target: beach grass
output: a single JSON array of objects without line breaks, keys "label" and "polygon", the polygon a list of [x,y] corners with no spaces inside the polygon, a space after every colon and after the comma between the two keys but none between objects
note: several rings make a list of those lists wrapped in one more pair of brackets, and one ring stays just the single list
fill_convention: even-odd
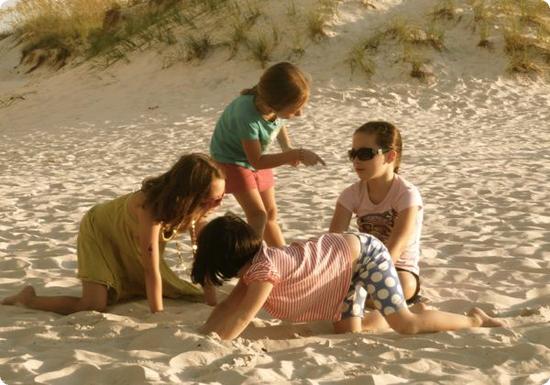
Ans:
[{"label": "beach grass", "polygon": [[[273,60],[299,59],[306,54],[308,40],[318,43],[337,35],[335,22],[339,16],[341,0],[317,0],[307,4],[293,0],[288,0],[276,8],[264,1],[210,0],[134,0],[130,3],[122,0],[22,0],[11,12],[13,30],[0,34],[0,40],[11,36],[19,43],[23,57],[21,62],[34,69],[46,64],[58,69],[71,61],[98,60],[107,65],[128,59],[128,52],[154,47],[177,61],[204,61],[217,46],[228,48],[230,60],[238,55],[258,62],[263,67]],[[354,73],[360,71],[371,77],[374,72],[375,55],[380,54],[380,45],[390,45],[386,48],[419,51],[425,58],[438,53],[426,51],[449,52],[447,46],[448,32],[454,28],[467,28],[463,16],[478,36],[473,39],[478,47],[505,52],[510,61],[510,68],[525,70],[537,68],[537,73],[547,73],[550,59],[550,12],[542,0],[439,0],[420,17],[406,19],[398,14],[382,21],[378,26],[368,25],[369,32],[341,58]],[[358,12],[376,13],[376,2],[362,1],[363,7],[358,3]]]}]

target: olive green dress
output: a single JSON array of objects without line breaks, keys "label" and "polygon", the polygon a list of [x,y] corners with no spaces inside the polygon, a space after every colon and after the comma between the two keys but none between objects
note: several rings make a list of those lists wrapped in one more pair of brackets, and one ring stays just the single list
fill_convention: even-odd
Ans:
[{"label": "olive green dress", "polygon": [[[135,234],[138,234],[138,224],[136,219],[131,216],[127,206],[131,193],[112,200],[92,207],[85,215],[81,221],[77,244],[78,268],[78,276],[81,280],[106,285],[108,289],[108,303],[112,304],[122,300],[138,296],[146,296],[145,279],[144,270],[140,255],[141,254]],[[163,296],[171,298],[184,298],[194,302],[202,300],[202,291],[199,287],[181,279],[170,269],[162,257],[165,247],[166,241],[159,239],[160,256],[160,271],[162,279]]]}]

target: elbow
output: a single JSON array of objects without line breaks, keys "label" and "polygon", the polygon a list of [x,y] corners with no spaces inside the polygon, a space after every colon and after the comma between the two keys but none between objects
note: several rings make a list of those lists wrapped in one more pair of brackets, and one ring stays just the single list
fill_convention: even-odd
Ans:
[{"label": "elbow", "polygon": [[262,156],[260,155],[259,157],[251,159],[252,158],[249,158],[247,159],[249,164],[256,169],[260,169],[264,168],[264,166],[262,160]]},{"label": "elbow", "polygon": [[254,169],[259,170],[257,169],[262,169],[261,164],[259,161],[260,160],[256,160],[250,161],[249,159],[249,163]]}]

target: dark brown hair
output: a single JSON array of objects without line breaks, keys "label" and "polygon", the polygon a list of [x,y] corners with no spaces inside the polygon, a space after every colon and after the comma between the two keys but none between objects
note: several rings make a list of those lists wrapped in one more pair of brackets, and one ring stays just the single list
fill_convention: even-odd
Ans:
[{"label": "dark brown hair", "polygon": [[381,121],[370,121],[355,130],[354,134],[360,133],[368,135],[374,135],[375,139],[377,145],[384,150],[393,150],[397,153],[395,161],[394,172],[398,174],[402,156],[402,138],[399,129],[389,122]]},{"label": "dark brown hair", "polygon": [[184,155],[166,172],[159,176],[145,179],[142,184],[141,190],[145,195],[144,207],[151,208],[153,220],[164,223],[166,230],[178,229],[183,230],[188,228],[193,218],[201,208],[201,203],[209,195],[212,181],[217,178],[224,178],[224,174],[208,156],[200,153],[193,153],[188,155]]},{"label": "dark brown hair", "polygon": [[262,239],[249,224],[230,212],[222,216],[214,219],[203,228],[198,237],[196,254],[192,268],[191,277],[194,283],[204,284],[209,281],[215,285],[221,285],[223,281],[237,276],[240,269],[253,259],[260,249],[262,244]]},{"label": "dark brown hair", "polygon": [[309,82],[305,74],[296,66],[287,62],[280,62],[266,69],[262,75],[258,84],[252,88],[241,91],[241,95],[255,95],[260,101],[268,106],[276,112],[280,111],[286,108],[303,105],[309,96]]}]

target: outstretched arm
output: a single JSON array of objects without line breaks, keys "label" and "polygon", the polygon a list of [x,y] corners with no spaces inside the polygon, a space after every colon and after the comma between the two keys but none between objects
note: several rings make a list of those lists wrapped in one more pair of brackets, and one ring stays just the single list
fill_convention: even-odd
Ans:
[{"label": "outstretched arm", "polygon": [[225,300],[216,307],[201,330],[204,333],[215,332],[223,339],[232,339],[238,337],[247,326],[261,308],[267,299],[273,287],[271,283],[267,282],[255,281],[247,286],[240,280],[226,300]]},{"label": "outstretched arm", "polygon": [[265,169],[272,168],[287,164],[294,165],[301,163],[307,166],[312,166],[318,164],[325,165],[325,162],[315,153],[307,149],[290,149],[281,153],[269,154],[262,154],[260,142],[255,139],[253,140],[240,140],[248,161],[255,169]]},{"label": "outstretched arm", "polygon": [[300,149],[289,149],[280,153],[270,154],[262,154],[261,146],[259,140],[255,139],[249,140],[240,140],[248,161],[255,169],[265,169],[272,168],[288,164],[294,164],[300,161]]},{"label": "outstretched arm", "polygon": [[[192,249],[193,257],[195,257],[196,250],[198,238],[199,234],[207,223],[203,216],[194,223],[189,230],[189,233],[192,245]],[[217,303],[217,298],[216,289],[214,285],[207,279],[205,283],[202,287],[204,292],[204,297],[205,303],[211,306],[215,306]]]},{"label": "outstretched arm", "polygon": [[153,222],[152,218],[146,210],[140,210],[139,216],[139,245],[141,253],[141,257],[144,270],[146,291],[147,299],[152,313],[163,311],[162,286],[162,281],[159,263],[160,258],[159,241],[159,234],[161,230],[161,224]]}]

